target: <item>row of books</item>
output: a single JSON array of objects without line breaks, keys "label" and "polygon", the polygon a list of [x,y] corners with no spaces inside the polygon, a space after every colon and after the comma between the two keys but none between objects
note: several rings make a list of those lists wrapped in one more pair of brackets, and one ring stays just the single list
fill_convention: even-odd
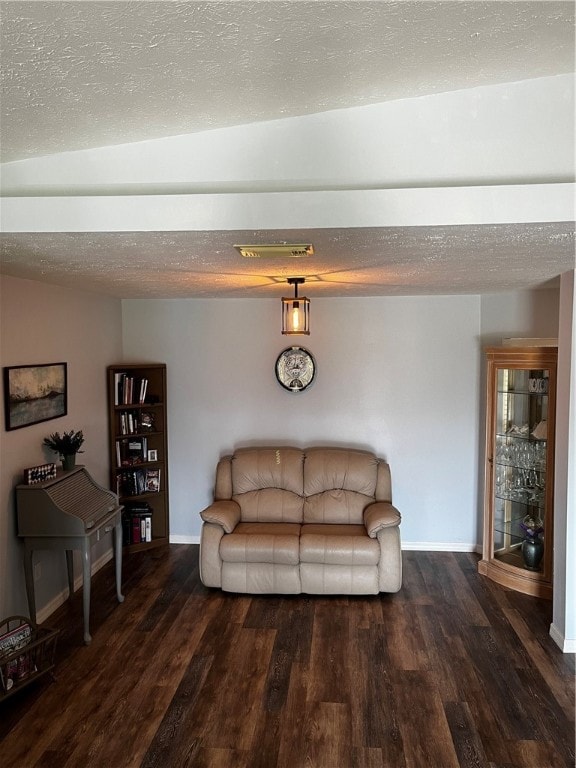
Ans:
[{"label": "row of books", "polygon": [[125,507],[122,517],[123,541],[124,546],[148,542],[152,542],[152,508],[146,503],[140,504],[132,504]]},{"label": "row of books", "polygon": [[124,373],[119,372],[114,374],[115,380],[115,405],[130,404],[141,404],[145,403],[148,385],[148,378],[137,378]]},{"label": "row of books", "polygon": [[130,466],[152,460],[153,456],[158,452],[153,452],[152,457],[148,456],[148,441],[146,437],[139,438],[116,440],[116,464],[118,467],[123,466]]},{"label": "row of books", "polygon": [[117,474],[116,479],[117,487],[116,492],[120,497],[135,496],[147,493],[154,493],[160,491],[160,483],[161,469],[138,469],[140,470],[123,471]]},{"label": "row of books", "polygon": [[121,434],[126,435],[155,431],[155,419],[153,413],[144,412],[140,413],[126,412],[120,413],[120,430]]}]

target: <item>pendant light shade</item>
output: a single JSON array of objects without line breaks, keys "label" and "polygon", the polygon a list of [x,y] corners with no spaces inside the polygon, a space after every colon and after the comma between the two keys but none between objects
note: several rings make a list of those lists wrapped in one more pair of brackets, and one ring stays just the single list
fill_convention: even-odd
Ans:
[{"label": "pendant light shade", "polygon": [[296,278],[288,278],[287,282],[291,285],[294,285],[294,297],[288,298],[284,297],[281,299],[282,303],[282,335],[310,335],[309,322],[309,314],[310,302],[308,298],[298,296],[298,285],[305,283],[305,277],[298,277]]}]

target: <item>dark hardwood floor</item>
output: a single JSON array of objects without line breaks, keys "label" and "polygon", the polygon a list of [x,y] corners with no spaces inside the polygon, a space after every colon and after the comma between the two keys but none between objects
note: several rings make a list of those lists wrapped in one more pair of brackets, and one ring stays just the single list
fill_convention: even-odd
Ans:
[{"label": "dark hardwood floor", "polygon": [[124,605],[116,604],[111,562],[94,577],[91,626],[93,642],[88,648],[82,644],[81,593],[56,612],[46,624],[60,628],[55,682],[37,682],[0,705],[0,764],[5,768],[117,768],[134,767],[291,768],[572,768],[574,764],[574,656],[563,655],[549,637],[551,603],[506,590],[476,574],[477,555],[467,554],[404,552],[404,586],[399,594],[364,597],[240,596],[203,588],[198,577],[198,546],[172,545],[167,549],[129,556],[124,565]]}]

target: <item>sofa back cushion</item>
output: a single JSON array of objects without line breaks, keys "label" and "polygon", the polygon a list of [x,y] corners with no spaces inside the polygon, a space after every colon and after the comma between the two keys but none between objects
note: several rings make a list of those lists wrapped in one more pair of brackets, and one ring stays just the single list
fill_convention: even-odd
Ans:
[{"label": "sofa back cushion", "polygon": [[374,455],[363,451],[325,448],[307,450],[304,465],[304,523],[355,524],[361,524],[363,520],[363,511],[367,505],[374,502],[378,477],[378,460]]},{"label": "sofa back cushion", "polygon": [[303,518],[303,467],[304,455],[301,450],[290,448],[271,449],[265,448],[241,449],[234,454],[231,464],[232,488],[232,498],[240,505],[242,522],[280,522],[301,523]]}]

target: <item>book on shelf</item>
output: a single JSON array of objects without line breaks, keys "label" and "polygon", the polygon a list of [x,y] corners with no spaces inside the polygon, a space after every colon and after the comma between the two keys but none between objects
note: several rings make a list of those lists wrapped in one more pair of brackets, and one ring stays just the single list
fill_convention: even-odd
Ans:
[{"label": "book on shelf", "polygon": [[131,516],[131,543],[136,544],[141,543],[141,531],[140,520],[138,516]]},{"label": "book on shelf", "polygon": [[132,376],[122,372],[118,372],[114,374],[114,391],[115,405],[136,405],[145,403],[148,389],[148,379],[145,377],[141,378]]},{"label": "book on shelf", "polygon": [[127,439],[120,439],[116,441],[116,464],[118,467],[131,466],[147,461],[148,451],[148,442],[146,437]]},{"label": "book on shelf", "polygon": [[146,472],[145,484],[146,492],[160,492],[160,479],[161,469],[147,469]]},{"label": "book on shelf", "polygon": [[128,464],[135,464],[145,462],[147,455],[147,441],[145,437],[140,439],[133,439],[128,441],[128,445],[127,460]]},{"label": "book on shelf", "polygon": [[144,404],[147,390],[148,383],[148,379],[144,378],[143,378],[140,383],[139,402],[139,404]]},{"label": "book on shelf", "polygon": [[117,406],[123,403],[122,385],[121,383],[123,374],[118,372],[114,373],[114,404]]},{"label": "book on shelf", "polygon": [[116,474],[116,484],[117,488],[116,493],[121,497],[137,496],[147,493],[156,493],[160,491],[160,481],[161,469],[138,469],[136,470],[124,470]]},{"label": "book on shelf", "polygon": [[146,502],[126,504],[122,517],[123,537],[123,544],[126,545],[152,542],[152,518],[153,510]]},{"label": "book on shelf", "polygon": [[140,414],[129,411],[120,413],[120,433],[123,435],[128,435],[137,434],[144,432],[155,431],[153,427],[153,420],[150,424],[150,414]]},{"label": "book on shelf", "polygon": [[153,413],[147,412],[142,412],[122,411],[119,416],[119,430],[120,434],[125,435],[144,433],[156,432],[155,417]]},{"label": "book on shelf", "polygon": [[125,497],[141,495],[144,491],[145,487],[145,472],[142,470],[135,470],[133,471],[123,471],[117,474],[117,494],[121,497]]}]

